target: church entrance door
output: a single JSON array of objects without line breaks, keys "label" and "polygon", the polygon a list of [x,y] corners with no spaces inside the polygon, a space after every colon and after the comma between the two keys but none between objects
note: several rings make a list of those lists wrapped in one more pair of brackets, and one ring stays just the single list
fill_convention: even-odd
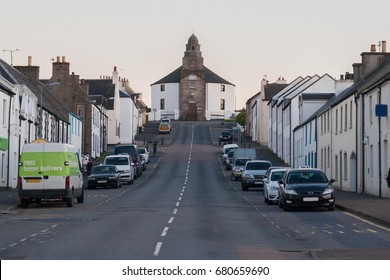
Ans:
[{"label": "church entrance door", "polygon": [[187,120],[190,121],[196,121],[197,119],[197,104],[195,103],[190,102],[189,105],[189,107],[187,115]]}]

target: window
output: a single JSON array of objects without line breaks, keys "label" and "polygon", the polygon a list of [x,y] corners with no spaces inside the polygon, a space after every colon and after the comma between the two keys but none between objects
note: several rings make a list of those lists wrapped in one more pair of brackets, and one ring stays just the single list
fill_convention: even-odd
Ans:
[{"label": "window", "polygon": [[348,108],[348,104],[345,104],[345,111],[344,126],[344,130],[347,130],[348,122],[348,113],[347,115]]},{"label": "window", "polygon": [[348,177],[347,174],[348,169],[346,168],[348,167],[347,164],[347,153],[344,153],[344,167],[343,174],[344,180],[347,180]]},{"label": "window", "polygon": [[225,85],[221,85],[220,88],[221,92],[225,92]]},{"label": "window", "polygon": [[330,124],[329,111],[327,113],[327,121],[328,119],[327,124],[327,131],[330,132]]},{"label": "window", "polygon": [[353,116],[352,107],[352,101],[350,101],[350,109],[349,113],[350,117],[349,119],[350,125],[349,125],[351,129],[352,127],[352,120]]},{"label": "window", "polygon": [[3,101],[3,108],[2,112],[3,110],[2,119],[2,124],[5,125],[7,121],[7,101],[5,98]]},{"label": "window", "polygon": [[335,155],[335,180],[338,180],[338,157],[339,156]]},{"label": "window", "polygon": [[165,99],[160,99],[160,110],[165,110]]},{"label": "window", "polygon": [[221,110],[225,110],[225,99],[221,99],[220,102],[220,108]]},{"label": "window", "polygon": [[195,86],[195,82],[190,82],[190,87],[191,89],[195,89],[196,87]]},{"label": "window", "polygon": [[373,109],[372,111],[373,107],[372,109],[373,104],[372,100],[372,96],[369,96],[369,120],[371,125],[373,122]]},{"label": "window", "polygon": [[341,107],[340,110],[340,133],[342,133],[343,121],[343,107]]},{"label": "window", "polygon": [[160,91],[163,92],[165,91],[165,85],[163,84],[161,85],[160,86]]},{"label": "window", "polygon": [[327,165],[328,169],[330,166],[330,148],[328,145],[327,150],[327,158],[328,156]]},{"label": "window", "polygon": [[338,109],[336,109],[335,116],[335,126],[336,124],[335,130],[335,134],[339,133],[338,132]]}]

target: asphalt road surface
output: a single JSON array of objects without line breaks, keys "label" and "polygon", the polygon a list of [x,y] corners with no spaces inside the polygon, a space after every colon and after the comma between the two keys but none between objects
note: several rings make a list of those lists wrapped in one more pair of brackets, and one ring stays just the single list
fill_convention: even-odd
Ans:
[{"label": "asphalt road surface", "polygon": [[62,203],[46,203],[30,205],[27,209],[18,208],[8,215],[0,217],[1,234],[0,243],[0,259],[52,259],[56,260],[69,259],[98,260],[104,259],[123,260],[176,260],[187,260],[219,259],[226,260],[261,259],[268,260],[299,260],[323,258],[330,259],[390,259],[390,229],[378,226],[339,210],[313,209],[285,212],[276,205],[271,206],[264,203],[262,191],[254,189],[242,193],[240,182],[231,181],[229,171],[225,171],[220,160],[221,147],[212,142],[211,124],[206,122],[179,122],[175,124],[175,136],[171,145],[159,148],[159,156],[152,157],[144,174],[131,185],[125,185],[119,189],[86,189],[85,203],[68,208]]}]

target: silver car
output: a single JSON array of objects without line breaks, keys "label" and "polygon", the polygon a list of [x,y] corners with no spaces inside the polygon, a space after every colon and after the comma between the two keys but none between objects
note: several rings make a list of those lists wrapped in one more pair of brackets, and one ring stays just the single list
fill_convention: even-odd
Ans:
[{"label": "silver car", "polygon": [[237,157],[239,158],[235,158],[233,163],[232,168],[231,179],[234,181],[241,179],[245,165],[247,162],[251,160],[251,158],[247,157]]},{"label": "silver car", "polygon": [[247,191],[250,187],[258,187],[262,188],[264,187],[264,183],[263,179],[265,178],[265,175],[269,167],[272,165],[270,161],[262,160],[252,160],[247,162],[244,168],[242,176],[242,180],[241,184],[242,188],[243,191]]}]

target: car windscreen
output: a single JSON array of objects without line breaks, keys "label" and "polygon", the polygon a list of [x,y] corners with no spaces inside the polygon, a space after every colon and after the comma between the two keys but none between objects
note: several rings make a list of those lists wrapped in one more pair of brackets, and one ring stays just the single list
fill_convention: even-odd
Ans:
[{"label": "car windscreen", "polygon": [[272,165],[268,162],[248,162],[246,166],[246,170],[268,170],[268,168]]},{"label": "car windscreen", "polygon": [[116,165],[129,165],[129,162],[127,157],[113,157],[111,158],[106,158],[105,164]]},{"label": "car windscreen", "polygon": [[290,184],[299,183],[326,183],[328,182],[327,178],[323,172],[319,171],[296,171],[298,172],[293,172],[289,173],[287,179],[287,183],[292,183]]},{"label": "car windscreen", "polygon": [[271,181],[277,181],[281,180],[284,175],[286,171],[274,171],[276,172],[272,172],[271,177]]},{"label": "car windscreen", "polygon": [[97,166],[93,168],[92,173],[95,174],[102,174],[115,173],[117,172],[115,168],[116,167],[110,166]]},{"label": "car windscreen", "polygon": [[243,166],[247,163],[246,162],[250,160],[251,159],[236,159],[235,164],[237,166]]}]

